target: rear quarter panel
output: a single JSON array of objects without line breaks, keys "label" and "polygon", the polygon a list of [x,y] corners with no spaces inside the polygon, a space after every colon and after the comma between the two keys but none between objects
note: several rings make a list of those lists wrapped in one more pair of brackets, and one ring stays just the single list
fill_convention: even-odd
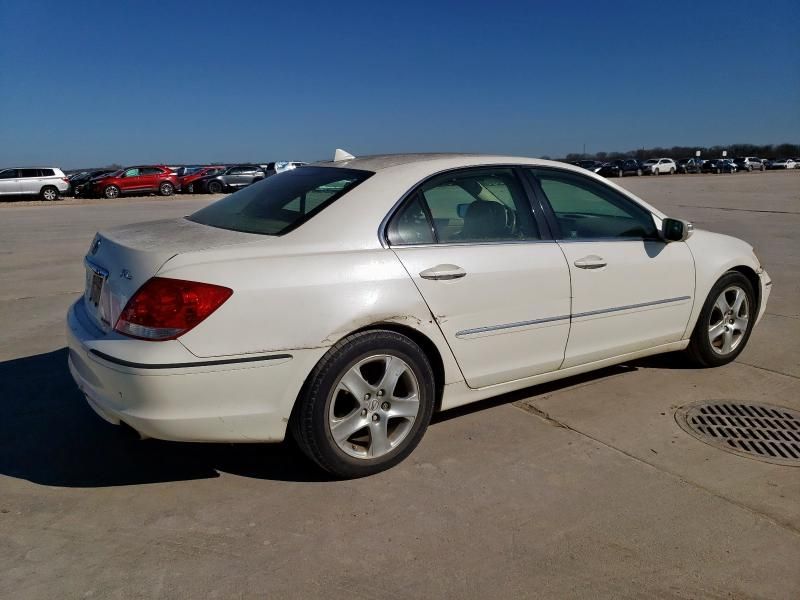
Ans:
[{"label": "rear quarter panel", "polygon": [[362,250],[305,252],[300,254],[260,255],[252,250],[236,249],[181,254],[166,263],[159,273],[160,276],[208,282],[232,288],[235,292],[228,301],[200,325],[180,338],[189,351],[200,357],[222,356],[329,347],[352,332],[381,323],[394,323],[420,331],[434,343],[443,359],[447,383],[461,380],[461,374],[442,335],[421,295],[396,256],[389,249],[375,248]]}]

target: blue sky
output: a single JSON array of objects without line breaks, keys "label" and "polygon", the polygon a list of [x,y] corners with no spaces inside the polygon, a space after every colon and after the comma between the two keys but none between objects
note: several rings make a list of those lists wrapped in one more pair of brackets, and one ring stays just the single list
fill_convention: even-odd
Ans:
[{"label": "blue sky", "polygon": [[0,0],[0,166],[46,163],[66,168],[110,163],[240,161],[326,158],[339,146],[357,154],[440,150],[559,156],[575,151],[622,150],[655,145],[800,142],[800,10],[796,1],[639,2],[435,2],[356,2],[186,2],[158,1],[81,2]]}]

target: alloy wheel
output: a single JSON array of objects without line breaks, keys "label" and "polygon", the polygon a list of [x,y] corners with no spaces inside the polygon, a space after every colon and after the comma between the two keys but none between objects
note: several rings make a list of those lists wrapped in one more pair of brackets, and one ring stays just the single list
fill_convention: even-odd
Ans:
[{"label": "alloy wheel", "polygon": [[739,346],[747,331],[750,316],[749,303],[746,292],[740,287],[734,285],[726,288],[718,297],[710,313],[708,327],[708,337],[712,350],[719,355],[727,355],[734,351]]},{"label": "alloy wheel", "polygon": [[328,429],[337,447],[350,456],[362,459],[374,459],[387,454],[399,445],[409,434],[420,410],[419,383],[411,367],[399,357],[389,354],[376,354],[360,360],[343,374],[333,389],[328,412]]},{"label": "alloy wheel", "polygon": [[57,195],[54,189],[50,188],[48,188],[43,191],[43,196],[45,200],[52,201],[56,199]]}]

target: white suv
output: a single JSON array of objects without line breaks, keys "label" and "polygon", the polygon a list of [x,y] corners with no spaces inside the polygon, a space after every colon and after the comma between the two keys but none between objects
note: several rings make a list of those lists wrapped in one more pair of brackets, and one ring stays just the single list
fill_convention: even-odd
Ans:
[{"label": "white suv", "polygon": [[655,159],[647,159],[642,165],[642,169],[645,174],[659,175],[662,174],[675,174],[677,170],[677,166],[674,160],[670,158],[659,158]]},{"label": "white suv", "polygon": [[57,168],[9,168],[0,170],[0,196],[25,195],[37,195],[46,200],[57,200],[61,194],[68,192],[70,186],[69,181],[62,171]]}]

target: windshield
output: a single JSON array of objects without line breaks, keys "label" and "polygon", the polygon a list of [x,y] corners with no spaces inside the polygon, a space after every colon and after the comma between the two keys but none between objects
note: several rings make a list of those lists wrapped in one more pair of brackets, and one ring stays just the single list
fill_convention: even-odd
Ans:
[{"label": "windshield", "polygon": [[657,159],[649,159],[645,161],[644,164],[653,164],[657,163]]},{"label": "windshield", "polygon": [[305,167],[275,175],[241,190],[189,216],[190,221],[219,228],[251,233],[270,235],[282,235],[301,225],[372,175],[372,172],[351,169],[320,167]]}]

